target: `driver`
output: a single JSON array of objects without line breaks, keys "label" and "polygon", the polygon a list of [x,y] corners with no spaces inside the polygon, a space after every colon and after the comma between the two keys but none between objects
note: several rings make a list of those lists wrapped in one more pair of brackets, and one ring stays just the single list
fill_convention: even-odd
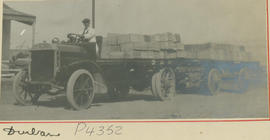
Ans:
[{"label": "driver", "polygon": [[84,24],[84,29],[81,33],[82,40],[85,42],[95,43],[96,45],[96,55],[99,56],[99,49],[96,43],[96,40],[95,31],[91,26],[90,27],[91,23],[90,19],[86,18],[82,20],[83,26]]},{"label": "driver", "polygon": [[84,41],[90,42],[94,42],[95,44],[96,40],[95,35],[95,31],[92,27],[91,29],[90,22],[91,24],[90,19],[86,18],[82,20],[83,26],[84,24],[84,29],[81,33],[81,37],[82,36]]}]

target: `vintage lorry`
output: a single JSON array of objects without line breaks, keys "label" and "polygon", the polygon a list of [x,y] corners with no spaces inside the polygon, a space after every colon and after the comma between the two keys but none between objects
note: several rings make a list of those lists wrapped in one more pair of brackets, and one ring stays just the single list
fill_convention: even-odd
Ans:
[{"label": "vintage lorry", "polygon": [[[233,82],[236,90],[243,91],[248,87],[248,80],[251,75],[252,71],[256,71],[260,63],[250,59],[243,46],[236,46],[225,44],[217,44],[213,43],[184,45],[177,37],[170,41],[170,34],[165,34],[165,44],[162,35],[154,35],[153,42],[149,42],[149,36],[143,36],[144,43],[135,43],[131,41],[131,47],[125,47],[120,44],[111,44],[111,42],[119,41],[119,36],[126,38],[136,36],[142,39],[142,36],[129,34],[103,38],[99,36],[96,37],[97,43],[91,43],[83,42],[80,37],[75,34],[68,35],[69,40],[64,42],[54,39],[52,43],[43,43],[35,44],[30,51],[31,61],[29,67],[19,72],[15,77],[13,85],[13,92],[17,102],[23,105],[29,105],[37,103],[39,98],[43,94],[55,95],[59,93],[65,93],[68,101],[73,108],[77,110],[86,109],[90,107],[96,93],[107,93],[112,97],[122,97],[128,94],[130,88],[140,91],[150,87],[154,98],[158,99],[162,101],[169,100],[173,98],[177,90],[188,89],[192,89],[205,90],[214,95],[218,93],[220,89],[224,89],[223,84]],[[121,47],[113,51],[107,49]],[[114,41],[110,39],[117,37]]]},{"label": "vintage lorry", "polygon": [[[78,110],[90,107],[96,93],[107,93],[113,97],[122,97],[128,94],[130,88],[140,91],[142,91],[150,86],[154,97],[162,101],[172,99],[176,93],[176,89],[180,90],[187,89],[197,89],[201,91],[205,90],[214,95],[218,93],[220,89],[224,89],[224,83],[234,83],[235,89],[243,92],[248,86],[248,82],[252,72],[257,70],[259,63],[255,61],[250,61],[246,56],[242,61],[240,55],[234,56],[230,54],[226,54],[227,50],[238,48],[244,52],[244,48],[230,45],[207,43],[208,44],[186,45],[181,45],[174,48],[170,46],[162,46],[158,49],[149,47],[144,48],[133,46],[130,49],[114,51],[109,50],[104,54],[106,48],[112,48],[102,44],[102,37],[98,36],[97,41],[99,51],[96,51],[96,43],[86,43],[76,39],[75,42],[68,42],[40,43],[35,45],[31,50],[31,62],[28,68],[23,70],[17,74],[14,81],[13,88],[16,99],[20,104],[27,105],[36,103],[41,95],[45,93],[52,95],[65,91],[67,99],[73,108]],[[221,54],[217,54],[221,50]],[[237,52],[235,49],[231,51]],[[115,56],[111,55],[118,54]]]},{"label": "vintage lorry", "polygon": [[36,103],[40,95],[44,93],[54,94],[58,91],[65,90],[68,101],[75,109],[83,109],[88,108],[91,104],[95,93],[101,93],[108,92],[112,97],[123,96],[128,93],[130,86],[134,87],[135,89],[142,90],[149,86],[149,83],[151,83],[154,96],[164,100],[171,98],[175,93],[175,75],[169,59],[118,59],[101,59],[96,52],[96,43],[55,43],[51,44],[45,43],[36,44],[31,50],[31,63],[28,69],[23,70],[17,74],[14,80],[13,88],[16,99],[20,104],[27,105]]}]

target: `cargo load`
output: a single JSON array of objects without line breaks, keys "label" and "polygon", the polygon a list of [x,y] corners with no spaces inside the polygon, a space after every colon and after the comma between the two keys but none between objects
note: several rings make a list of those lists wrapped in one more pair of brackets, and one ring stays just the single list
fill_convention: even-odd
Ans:
[{"label": "cargo load", "polygon": [[151,41],[154,42],[181,42],[180,34],[175,34],[171,33],[167,32],[169,33],[164,33],[151,35]]},{"label": "cargo load", "polygon": [[185,55],[186,58],[195,59],[204,59],[211,60],[230,61],[249,61],[251,60],[251,56],[250,53],[246,52],[244,46],[239,46],[228,44],[210,43],[207,43],[203,44],[186,44],[184,45]]},{"label": "cargo load", "polygon": [[213,60],[226,61],[250,61],[251,57],[250,53],[246,52],[244,46],[238,46],[229,44],[215,43],[191,44],[182,44],[181,41],[180,34],[166,33],[162,33],[150,35],[136,34],[125,34],[109,33],[106,38],[105,37],[102,49],[101,58],[112,59],[134,59],[132,58],[141,59],[172,59],[176,58],[197,59]]},{"label": "cargo load", "polygon": [[102,58],[119,59],[131,59],[135,58],[140,59],[155,59],[172,58],[183,57],[183,53],[184,45],[181,43],[180,34],[166,33],[155,34],[151,35],[135,34],[124,34],[112,33],[108,33],[107,37],[103,39],[103,45],[101,55]]}]

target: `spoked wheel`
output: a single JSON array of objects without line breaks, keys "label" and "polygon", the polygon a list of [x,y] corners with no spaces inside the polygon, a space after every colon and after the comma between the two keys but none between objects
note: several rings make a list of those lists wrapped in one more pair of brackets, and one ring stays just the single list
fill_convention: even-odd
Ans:
[{"label": "spoked wheel", "polygon": [[160,77],[160,72],[155,73],[152,77],[152,81],[151,85],[152,95],[156,98],[158,98],[158,95],[156,85],[157,78]]},{"label": "spoked wheel", "polygon": [[108,90],[108,95],[113,98],[118,98],[127,96],[129,92],[129,86],[125,85],[120,85],[116,86],[110,86]]},{"label": "spoked wheel", "polygon": [[29,80],[28,75],[26,71],[19,71],[21,72],[17,73],[14,79],[13,86],[13,93],[17,103],[21,104],[22,105],[31,105],[37,102],[38,98],[39,98],[40,94],[34,94],[30,92],[29,92],[28,88],[28,84],[27,83]]},{"label": "spoked wheel", "polygon": [[160,71],[160,72],[154,74],[152,78],[152,92],[153,96],[163,101],[165,100],[169,100],[173,98],[175,94],[175,76],[174,71],[170,68],[165,68],[161,70]]},{"label": "spoked wheel", "polygon": [[221,74],[220,71],[214,68],[215,69],[211,69],[210,73],[209,71],[208,80],[208,88],[211,94],[213,95],[217,95],[219,93],[220,89]]},{"label": "spoked wheel", "polygon": [[92,74],[88,71],[84,69],[81,69],[74,72],[73,73],[70,77],[67,84],[67,89],[66,93],[68,102],[69,102],[74,109],[79,110],[86,109],[90,107],[92,102],[94,98],[95,89],[94,88],[94,80]]},{"label": "spoked wheel", "polygon": [[246,91],[248,88],[248,78],[249,74],[247,69],[246,68],[242,68],[239,73],[238,78],[238,86],[239,92],[243,92],[242,93]]}]

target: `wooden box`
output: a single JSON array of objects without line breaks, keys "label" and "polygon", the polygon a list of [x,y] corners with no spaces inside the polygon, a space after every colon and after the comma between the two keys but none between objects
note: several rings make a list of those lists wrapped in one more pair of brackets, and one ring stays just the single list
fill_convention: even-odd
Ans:
[{"label": "wooden box", "polygon": [[118,38],[120,35],[121,34],[113,33],[108,33],[106,38],[105,41],[102,42],[105,42],[109,45],[118,45]]},{"label": "wooden box", "polygon": [[150,45],[150,43],[144,42],[131,42],[127,43],[121,43],[120,46],[122,48],[148,48]]},{"label": "wooden box", "polygon": [[144,42],[144,35],[134,34],[127,34],[123,35],[120,35],[118,38],[118,43],[120,44],[125,43],[140,42]]},{"label": "wooden box", "polygon": [[155,34],[151,36],[151,41],[154,42],[168,42],[166,41],[176,42],[176,36],[174,34],[170,33],[162,33],[160,34]]}]

